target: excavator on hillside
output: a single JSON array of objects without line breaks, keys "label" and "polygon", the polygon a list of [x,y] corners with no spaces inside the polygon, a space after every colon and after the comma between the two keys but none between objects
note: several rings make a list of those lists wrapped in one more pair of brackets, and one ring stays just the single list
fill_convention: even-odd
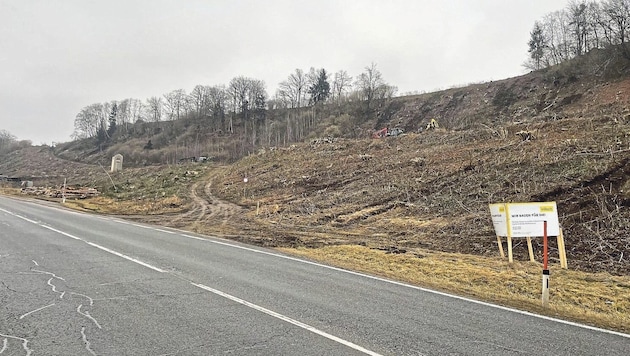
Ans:
[{"label": "excavator on hillside", "polygon": [[420,133],[431,130],[435,130],[439,129],[440,126],[438,122],[435,118],[433,118],[425,125],[423,124],[418,128],[417,133]]},{"label": "excavator on hillside", "polygon": [[430,122],[427,124],[426,128],[427,130],[431,129],[435,129],[439,128],[439,123],[433,117]]}]

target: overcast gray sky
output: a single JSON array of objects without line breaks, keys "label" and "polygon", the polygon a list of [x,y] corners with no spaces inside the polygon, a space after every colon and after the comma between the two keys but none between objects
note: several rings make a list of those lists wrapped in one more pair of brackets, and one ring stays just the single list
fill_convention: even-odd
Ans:
[{"label": "overcast gray sky", "polygon": [[399,93],[429,91],[476,82],[502,79],[526,73],[522,65],[527,58],[527,42],[534,23],[548,13],[565,8],[568,0],[268,0],[184,0],[174,1],[152,0],[0,0],[0,129],[7,130],[19,138],[32,140],[34,144],[69,141],[75,117],[82,107],[95,103],[130,98],[144,99],[178,89],[190,92],[196,84],[211,85],[226,84],[234,77],[241,75],[265,81],[268,93],[273,96],[279,83],[296,69],[325,68],[330,74],[344,69],[354,78],[374,61],[387,82],[399,88]]}]

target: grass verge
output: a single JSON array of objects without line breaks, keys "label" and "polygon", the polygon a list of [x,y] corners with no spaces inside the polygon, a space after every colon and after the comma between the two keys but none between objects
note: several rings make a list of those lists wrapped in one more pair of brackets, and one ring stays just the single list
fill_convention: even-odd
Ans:
[{"label": "grass verge", "polygon": [[99,197],[81,200],[67,200],[65,206],[71,208],[84,211],[96,212],[106,214],[139,215],[147,215],[164,214],[181,212],[185,204],[182,198],[174,196],[169,197],[153,198],[145,199],[139,202],[129,201],[121,201],[106,197]]}]

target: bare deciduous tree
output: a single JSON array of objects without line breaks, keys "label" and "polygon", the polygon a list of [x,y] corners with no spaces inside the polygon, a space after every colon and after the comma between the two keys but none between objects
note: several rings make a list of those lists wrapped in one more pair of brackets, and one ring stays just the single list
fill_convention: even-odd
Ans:
[{"label": "bare deciduous tree", "polygon": [[352,77],[348,75],[348,74],[345,70],[341,70],[335,73],[334,78],[332,92],[333,99],[337,99],[338,100],[344,97],[352,88]]},{"label": "bare deciduous tree", "polygon": [[382,99],[393,96],[396,91],[396,87],[390,86],[383,80],[381,72],[376,68],[376,64],[374,62],[369,66],[365,67],[365,71],[359,75],[355,83],[355,86],[361,99],[366,103],[366,113],[369,113],[373,106],[373,102],[377,99]]},{"label": "bare deciduous tree", "polygon": [[304,101],[304,97],[306,93],[307,86],[307,82],[308,78],[301,69],[296,69],[294,73],[290,74],[287,80],[280,83],[279,88],[278,97],[283,100],[287,100],[288,106],[292,108],[297,108],[301,107]]},{"label": "bare deciduous tree", "polygon": [[232,101],[233,107],[233,111],[236,113],[245,113],[248,111],[249,105],[248,95],[250,90],[251,84],[251,80],[243,76],[238,76],[231,80],[228,86],[228,93]]},{"label": "bare deciduous tree", "polygon": [[223,131],[225,128],[225,117],[227,109],[228,95],[224,86],[213,86],[208,89],[208,93],[209,106],[212,114],[212,118],[216,125],[220,125],[220,127]]},{"label": "bare deciduous tree", "polygon": [[611,44],[618,44],[622,46],[623,52],[626,56],[630,58],[630,52],[626,47],[630,30],[630,0],[607,0],[602,3],[601,8],[603,15],[602,26],[610,36]]},{"label": "bare deciduous tree", "polygon": [[[626,47],[630,30],[630,0],[606,0],[599,2],[591,0],[571,0],[565,9],[549,13],[539,22],[542,29],[542,38],[545,44],[539,66],[549,66],[561,63],[575,57],[586,53],[592,49],[612,45],[620,45],[623,54],[630,58],[630,48]],[[539,48],[532,52],[530,43],[530,55],[540,56]],[[533,63],[529,63],[529,67],[537,67],[535,58]]]},{"label": "bare deciduous tree", "polygon": [[179,89],[170,92],[164,95],[164,107],[170,120],[179,120],[182,116],[186,115],[187,94],[184,89]]},{"label": "bare deciduous tree", "polygon": [[6,152],[13,144],[17,142],[17,137],[10,133],[9,131],[5,130],[0,130],[0,152]]},{"label": "bare deciduous tree", "polygon": [[149,119],[153,122],[160,122],[162,118],[163,108],[163,101],[161,97],[154,97],[147,98],[147,115]]},{"label": "bare deciduous tree", "polygon": [[74,130],[73,137],[79,139],[97,137],[102,131],[103,135],[106,129],[108,112],[106,114],[107,107],[100,103],[96,103],[82,108],[75,118],[74,125]]},{"label": "bare deciduous tree", "polygon": [[198,85],[191,91],[189,97],[195,117],[199,118],[203,118],[210,115],[209,101],[209,92],[210,86]]},{"label": "bare deciduous tree", "polygon": [[585,0],[571,0],[568,5],[568,9],[569,23],[573,37],[572,44],[574,55],[579,56],[586,52],[586,48],[587,39],[589,36],[589,26],[587,20],[587,4]]}]

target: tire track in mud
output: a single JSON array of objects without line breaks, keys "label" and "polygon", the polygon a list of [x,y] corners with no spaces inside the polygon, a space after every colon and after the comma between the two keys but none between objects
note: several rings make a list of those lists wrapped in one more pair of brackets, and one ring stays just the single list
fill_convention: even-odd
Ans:
[{"label": "tire track in mud", "polygon": [[235,215],[243,213],[243,208],[237,205],[218,199],[213,195],[211,190],[212,182],[207,182],[204,187],[204,196],[208,199],[209,203],[210,211],[208,218],[214,218],[218,217],[222,218],[222,224],[227,224]]},{"label": "tire track in mud", "polygon": [[190,197],[192,201],[191,209],[184,213],[173,218],[168,224],[175,227],[179,227],[196,223],[216,225],[226,225],[235,215],[243,213],[243,208],[237,205],[216,198],[212,193],[212,181],[204,183],[202,182],[197,182],[192,185],[190,189]]}]

